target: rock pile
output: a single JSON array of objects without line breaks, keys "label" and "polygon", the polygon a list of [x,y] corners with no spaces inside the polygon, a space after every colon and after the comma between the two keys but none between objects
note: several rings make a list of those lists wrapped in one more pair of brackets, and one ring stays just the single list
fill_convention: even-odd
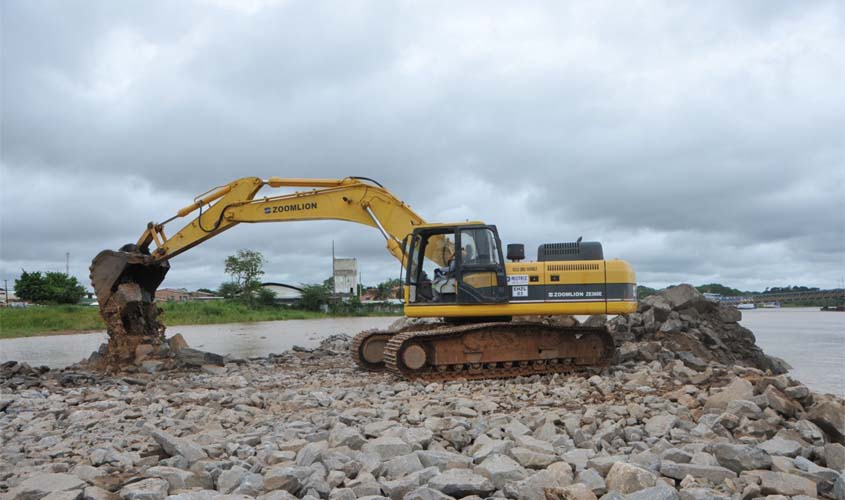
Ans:
[{"label": "rock pile", "polygon": [[[770,499],[845,498],[845,407],[841,398],[814,393],[788,376],[759,368],[757,350],[747,346],[749,332],[717,315],[732,314],[707,305],[671,302],[667,312],[660,299],[649,300],[635,317],[610,323],[619,339],[622,362],[596,374],[535,376],[504,380],[427,383],[401,381],[389,375],[359,372],[349,362],[347,336],[333,336],[312,350],[298,348],[279,355],[153,372],[141,368],[130,374],[106,374],[77,367],[61,371],[23,370],[38,383],[0,392],[0,499],[146,500],[265,499],[382,499],[433,500],[499,498],[526,500]],[[718,341],[709,352],[696,350],[709,336]]]},{"label": "rock pile", "polygon": [[622,361],[633,359],[648,361],[678,357],[684,360],[686,364],[700,366],[712,361],[727,365],[737,364],[771,371],[776,374],[786,373],[790,367],[781,359],[766,355],[756,344],[756,340],[752,332],[738,324],[742,317],[741,312],[734,307],[714,302],[707,299],[691,285],[684,284],[670,287],[640,301],[637,313],[626,316],[617,316],[608,322],[608,326],[614,337]]}]

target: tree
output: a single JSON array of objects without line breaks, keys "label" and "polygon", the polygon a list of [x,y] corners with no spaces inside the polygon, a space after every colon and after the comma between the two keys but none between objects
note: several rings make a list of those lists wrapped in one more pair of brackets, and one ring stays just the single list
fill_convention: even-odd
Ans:
[{"label": "tree", "polygon": [[58,272],[47,272],[43,275],[39,272],[29,273],[22,269],[21,277],[15,281],[15,292],[19,298],[36,303],[76,304],[85,296],[86,292],[84,288],[75,277]]},{"label": "tree", "polygon": [[216,292],[210,289],[206,288],[200,288],[196,291],[212,294],[215,294]]},{"label": "tree", "polygon": [[647,286],[641,285],[637,285],[636,290],[638,300],[644,299],[644,298],[654,294],[656,291],[655,289]]},{"label": "tree", "polygon": [[266,305],[274,305],[276,298],[276,294],[273,290],[264,287],[260,287],[256,294],[256,299],[259,304]]},{"label": "tree", "polygon": [[240,293],[241,291],[237,284],[233,282],[226,282],[221,284],[217,292],[221,296],[228,299],[236,298]]},{"label": "tree", "polygon": [[393,288],[401,285],[399,278],[395,278],[378,284],[376,288],[375,298],[378,300],[383,300],[391,298],[391,293]]},{"label": "tree", "polygon": [[330,293],[328,288],[324,285],[312,284],[302,285],[302,293],[299,303],[301,307],[307,310],[319,311],[322,305],[327,304],[329,299]]},{"label": "tree", "polygon": [[[263,266],[266,261],[263,255],[259,252],[245,249],[241,249],[234,255],[228,256],[225,261],[225,272],[231,276],[233,285],[236,285],[237,295],[247,301],[252,303],[255,294],[260,287],[260,282],[259,277],[264,274]],[[230,288],[225,291],[230,292],[235,290],[235,288]]]}]

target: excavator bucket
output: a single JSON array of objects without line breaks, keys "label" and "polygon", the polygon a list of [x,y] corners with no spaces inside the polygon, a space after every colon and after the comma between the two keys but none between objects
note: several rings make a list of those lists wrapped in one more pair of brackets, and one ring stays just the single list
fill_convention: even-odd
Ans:
[{"label": "excavator bucket", "polygon": [[149,256],[133,250],[134,245],[125,245],[120,251],[106,250],[101,251],[93,260],[89,269],[91,282],[97,295],[98,303],[102,306],[107,303],[120,284],[125,283],[135,283],[150,296],[150,302],[154,298],[155,292],[165,277],[169,269],[168,261],[156,262]]},{"label": "excavator bucket", "polygon": [[109,340],[107,351],[102,353],[106,365],[118,365],[131,362],[135,359],[138,347],[143,344],[154,346],[161,344],[164,337],[164,327],[157,319],[159,311],[154,301],[156,290],[163,280],[169,268],[168,261],[156,261],[149,255],[139,252],[135,245],[126,245],[118,251],[104,250],[94,258],[90,267],[90,279],[96,293],[101,314],[106,324]]}]

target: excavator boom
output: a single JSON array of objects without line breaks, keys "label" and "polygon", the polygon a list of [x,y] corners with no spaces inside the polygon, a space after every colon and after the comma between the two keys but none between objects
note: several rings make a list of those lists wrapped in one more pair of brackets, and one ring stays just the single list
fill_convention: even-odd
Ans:
[{"label": "excavator boom", "polygon": [[[410,208],[377,182],[364,178],[352,177],[341,179],[309,179],[272,177],[266,180],[255,177],[246,177],[208,191],[196,197],[192,203],[177,211],[174,216],[161,223],[149,223],[135,245],[127,245],[120,251],[105,250],[96,257],[91,267],[91,279],[100,303],[106,303],[118,284],[127,280],[136,280],[144,289],[153,294],[167,272],[166,261],[241,223],[325,220],[340,220],[358,223],[377,228],[385,238],[388,252],[405,265],[401,241],[417,226],[426,222]],[[310,189],[282,195],[257,197],[258,191],[265,187],[275,188],[290,187]],[[165,233],[165,225],[196,213],[194,217],[169,237]],[[436,255],[432,247],[431,258],[443,264],[442,254]]]}]

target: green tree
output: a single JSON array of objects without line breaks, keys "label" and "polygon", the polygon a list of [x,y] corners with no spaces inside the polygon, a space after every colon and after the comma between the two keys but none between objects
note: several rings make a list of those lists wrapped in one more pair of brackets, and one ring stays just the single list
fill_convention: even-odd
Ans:
[{"label": "green tree", "polygon": [[748,292],[743,292],[737,289],[732,288],[721,284],[714,283],[712,284],[708,284],[697,286],[696,288],[699,292],[704,293],[714,293],[719,294],[723,296],[735,296],[744,295]]},{"label": "green tree", "polygon": [[322,305],[327,304],[330,296],[329,290],[325,285],[312,284],[302,285],[302,293],[299,303],[302,308],[313,311],[319,311]]},{"label": "green tree", "polygon": [[58,272],[47,272],[43,275],[39,272],[29,273],[22,269],[21,277],[15,281],[15,293],[21,299],[37,303],[77,304],[85,295],[85,290],[75,277]]},{"label": "green tree", "polygon": [[383,300],[391,298],[391,292],[394,287],[402,285],[399,279],[395,278],[378,284],[376,287],[375,299],[379,300]]},{"label": "green tree", "polygon": [[233,282],[237,288],[237,296],[248,302],[253,302],[260,285],[259,277],[264,274],[263,266],[266,261],[263,255],[259,252],[245,249],[241,249],[234,255],[228,256],[225,261],[225,272],[231,276]]},{"label": "green tree", "polygon": [[256,293],[256,299],[259,304],[270,306],[275,304],[276,297],[276,293],[268,288],[260,287]]},{"label": "green tree", "polygon": [[237,284],[233,282],[226,282],[221,284],[217,292],[221,296],[230,299],[238,297],[241,291]]},{"label": "green tree", "polygon": [[638,300],[644,299],[644,298],[654,294],[656,291],[655,289],[647,286],[641,285],[637,285],[636,290]]}]

